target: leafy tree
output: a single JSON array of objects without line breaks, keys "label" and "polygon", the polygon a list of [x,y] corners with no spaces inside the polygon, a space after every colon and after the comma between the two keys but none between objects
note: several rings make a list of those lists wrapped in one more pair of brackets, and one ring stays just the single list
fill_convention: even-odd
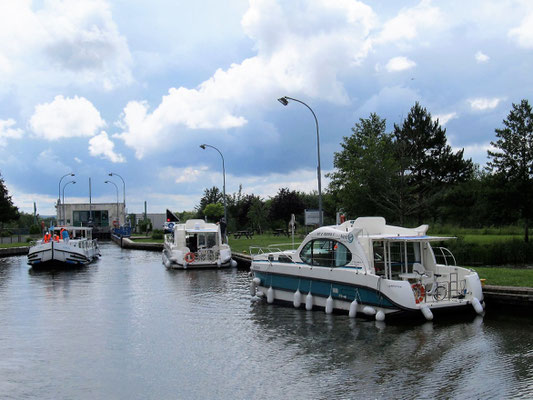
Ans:
[{"label": "leafy tree", "polygon": [[18,219],[20,215],[17,207],[13,205],[12,199],[8,192],[1,174],[0,175],[0,228],[3,228],[3,223]]},{"label": "leafy tree", "polygon": [[224,208],[223,204],[219,203],[209,203],[211,204],[207,204],[203,211],[203,214],[209,219],[213,221],[218,221],[223,215],[224,217]]},{"label": "leafy tree", "polygon": [[394,129],[396,157],[400,165],[399,186],[396,191],[403,196],[402,203],[409,204],[409,208],[400,209],[401,218],[411,214],[416,216],[420,224],[428,214],[432,216],[444,190],[460,182],[464,182],[472,177],[473,171],[473,164],[471,160],[464,160],[463,149],[455,153],[447,143],[446,130],[441,127],[438,120],[433,121],[430,113],[417,102],[411,109],[401,127],[395,124]]},{"label": "leafy tree", "polygon": [[267,204],[262,201],[259,197],[254,197],[251,205],[247,214],[247,218],[251,223],[252,227],[258,231],[260,235],[266,227],[268,220],[269,210]]},{"label": "leafy tree", "polygon": [[211,188],[207,188],[204,190],[204,194],[200,201],[200,204],[196,208],[197,218],[204,218],[205,214],[204,215],[204,210],[207,205],[217,203],[223,201],[223,195],[217,187],[213,187]]},{"label": "leafy tree", "polygon": [[280,188],[276,196],[272,198],[269,214],[271,220],[276,221],[284,226],[291,220],[291,214],[298,216],[303,214],[305,206],[300,194],[296,191],[291,191],[287,188]]},{"label": "leafy tree", "polygon": [[373,112],[367,119],[360,119],[352,129],[352,135],[344,138],[341,144],[342,150],[334,154],[334,164],[336,171],[328,175],[332,178],[329,189],[334,195],[339,206],[346,213],[354,217],[360,215],[385,215],[390,214],[390,210],[385,199],[390,199],[389,192],[395,186],[393,182],[396,178],[399,170],[397,162],[394,157],[394,145],[391,134],[385,133],[386,121]]},{"label": "leafy tree", "polygon": [[497,151],[488,151],[488,155],[491,160],[487,165],[488,170],[502,176],[506,183],[507,192],[512,193],[518,209],[524,222],[524,239],[527,243],[529,239],[529,222],[531,218],[531,206],[533,167],[533,114],[532,109],[527,100],[523,99],[520,104],[512,104],[512,109],[507,117],[503,121],[504,129],[495,129],[497,140],[490,143]]}]

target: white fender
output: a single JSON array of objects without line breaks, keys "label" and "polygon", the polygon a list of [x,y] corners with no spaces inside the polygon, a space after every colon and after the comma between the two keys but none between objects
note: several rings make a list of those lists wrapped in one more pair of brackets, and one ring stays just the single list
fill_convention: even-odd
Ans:
[{"label": "white fender", "polygon": [[372,307],[368,306],[365,306],[363,309],[363,313],[365,313],[367,315],[372,316],[376,314],[376,310]]},{"label": "white fender", "polygon": [[432,312],[427,305],[422,307],[421,306],[421,311],[425,318],[429,321],[433,320],[433,314]]},{"label": "white fender", "polygon": [[354,318],[356,317],[357,309],[357,300],[354,300],[350,305],[349,312],[349,316],[350,318]]},{"label": "white fender", "polygon": [[385,313],[381,310],[377,312],[375,317],[376,319],[376,321],[380,321],[381,322],[385,320]]},{"label": "white fender", "polygon": [[472,305],[477,314],[482,314],[483,312],[483,308],[479,300],[475,297],[473,297],[472,301]]},{"label": "white fender", "polygon": [[333,300],[331,294],[330,295],[327,299],[326,302],[325,310],[326,314],[331,314],[333,310]]},{"label": "white fender", "polygon": [[312,310],[313,306],[313,297],[311,293],[312,292],[309,292],[306,297],[306,306],[305,306],[308,311]]},{"label": "white fender", "polygon": [[301,294],[298,288],[297,291],[294,293],[293,304],[295,308],[299,308],[301,304]]},{"label": "white fender", "polygon": [[235,268],[235,266],[236,268],[238,264],[237,261],[236,261],[233,259],[231,259],[231,267]]},{"label": "white fender", "polygon": [[254,278],[253,278],[252,282],[257,286],[258,286],[262,283],[261,282],[260,278],[256,277]]},{"label": "white fender", "polygon": [[267,292],[267,302],[271,304],[274,300],[274,291],[272,287],[269,287],[268,291]]}]

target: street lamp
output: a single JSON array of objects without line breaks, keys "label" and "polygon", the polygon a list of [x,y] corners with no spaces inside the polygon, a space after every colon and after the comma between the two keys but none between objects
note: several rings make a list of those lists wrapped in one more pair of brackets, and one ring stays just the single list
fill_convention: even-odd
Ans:
[{"label": "street lamp", "polygon": [[322,205],[321,180],[321,173],[320,152],[319,129],[318,121],[316,116],[313,110],[304,102],[294,98],[287,96],[285,96],[278,99],[278,100],[282,105],[287,106],[289,103],[289,99],[300,103],[307,107],[311,112],[315,120],[316,125],[317,139],[317,152],[318,162],[317,173],[318,183],[319,205],[319,226],[323,226]]},{"label": "street lamp", "polygon": [[112,176],[117,176],[122,180],[123,186],[123,202],[124,220],[124,224],[126,224],[126,208],[125,195],[125,191],[126,187],[124,179],[119,175],[115,173],[112,172],[107,175]]},{"label": "street lamp", "polygon": [[[119,196],[118,187],[114,182],[110,181],[105,181],[105,183],[109,183],[114,185],[116,189],[117,202],[117,218],[119,218]],[[120,221],[119,222],[120,224]]]},{"label": "street lamp", "polygon": [[59,182],[58,189],[58,223],[60,226],[61,222],[61,210],[60,206],[61,198],[61,183],[64,178],[68,176],[75,176],[75,174],[73,173],[68,173],[61,177]]},{"label": "street lamp", "polygon": [[226,201],[225,186],[226,179],[225,174],[225,167],[224,158],[222,154],[219,149],[211,145],[207,144],[203,144],[199,146],[205,151],[206,147],[210,147],[216,150],[220,155],[222,159],[223,177],[223,191],[224,211],[224,218],[226,225],[228,224],[227,213]]},{"label": "street lamp", "polygon": [[66,222],[66,213],[64,208],[65,206],[65,198],[64,194],[66,186],[69,184],[74,184],[77,182],[73,180],[68,182],[63,186],[62,191],[62,200],[63,216],[64,220],[65,218],[65,224]]}]

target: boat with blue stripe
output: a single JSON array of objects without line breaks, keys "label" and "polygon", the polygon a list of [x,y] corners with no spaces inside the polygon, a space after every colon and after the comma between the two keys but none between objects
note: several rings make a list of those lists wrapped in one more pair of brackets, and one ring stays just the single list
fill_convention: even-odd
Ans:
[{"label": "boat with blue stripe", "polygon": [[388,225],[383,217],[361,217],[338,225],[321,227],[308,234],[297,249],[283,251],[279,249],[251,247],[250,251],[253,257],[251,267],[252,280],[250,286],[252,295],[266,298],[267,302],[292,303],[294,307],[307,309],[320,308],[327,312],[340,311],[348,312],[351,317],[361,315],[382,321],[393,316],[413,315],[432,320],[435,314],[468,312],[482,314],[484,307],[481,283],[476,272],[470,269],[456,266],[455,259],[446,248],[430,246],[432,242],[440,242],[453,238],[426,236],[428,225],[423,225],[417,228],[406,228]]}]

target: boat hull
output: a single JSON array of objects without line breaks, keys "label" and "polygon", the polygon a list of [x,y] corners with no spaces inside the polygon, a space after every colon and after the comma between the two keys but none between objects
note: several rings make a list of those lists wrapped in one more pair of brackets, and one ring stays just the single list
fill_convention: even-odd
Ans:
[{"label": "boat hull", "polygon": [[91,248],[81,248],[62,242],[50,242],[48,243],[42,243],[31,247],[28,253],[28,264],[35,268],[43,268],[55,266],[62,267],[75,267],[89,264],[97,259],[99,255],[99,252],[97,246],[91,246]]},{"label": "boat hull", "polygon": [[170,269],[198,269],[227,268],[236,266],[236,262],[231,257],[223,259],[220,256],[217,260],[211,261],[194,261],[190,263],[185,262],[184,257],[181,251],[172,251],[165,248],[162,253],[163,264]]},{"label": "boat hull", "polygon": [[[387,320],[408,317],[431,319],[433,315],[452,314],[460,314],[475,315],[472,299],[465,298],[449,299],[442,301],[427,301],[416,303],[410,286],[408,282],[386,280],[370,274],[360,274],[345,270],[325,268],[312,268],[304,266],[292,267],[295,271],[291,274],[281,266],[270,265],[256,262],[251,268],[256,282],[255,289],[257,296],[265,298],[268,302],[289,303],[298,308],[307,308],[306,300],[309,293],[311,294],[311,309],[326,309],[331,308],[331,312],[350,312],[350,307],[355,306],[356,315],[374,318],[380,311]],[[429,318],[423,313],[429,311]],[[296,295],[301,299],[295,302]]]}]

